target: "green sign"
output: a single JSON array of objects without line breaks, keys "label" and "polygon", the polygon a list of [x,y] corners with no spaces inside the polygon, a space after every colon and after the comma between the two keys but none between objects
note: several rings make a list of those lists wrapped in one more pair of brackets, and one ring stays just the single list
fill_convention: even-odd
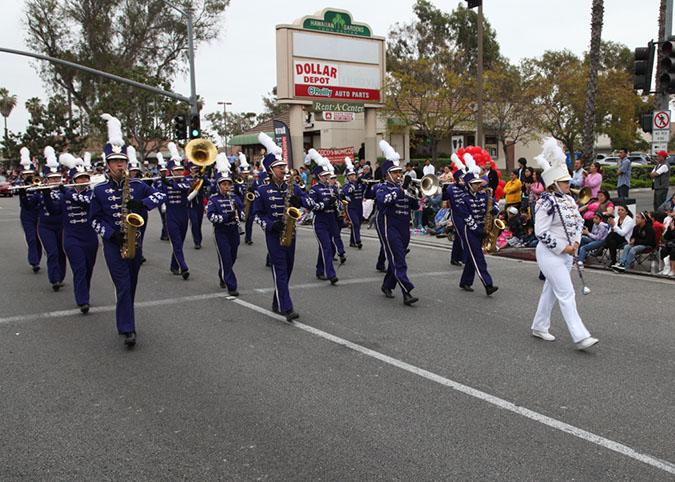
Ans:
[{"label": "green sign", "polygon": [[364,105],[345,102],[333,101],[313,101],[313,110],[317,112],[340,112],[359,113],[363,113],[365,109]]},{"label": "green sign", "polygon": [[324,15],[324,19],[314,18],[309,18],[304,20],[303,28],[306,29],[342,34],[353,35],[365,37],[371,37],[370,29],[366,25],[353,24],[350,15],[344,12],[339,12],[327,10]]}]

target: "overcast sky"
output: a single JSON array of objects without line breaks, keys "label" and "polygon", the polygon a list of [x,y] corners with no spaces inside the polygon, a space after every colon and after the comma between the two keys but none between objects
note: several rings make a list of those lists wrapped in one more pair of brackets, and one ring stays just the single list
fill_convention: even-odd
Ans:
[{"label": "overcast sky", "polygon": [[[275,45],[275,25],[288,23],[326,7],[338,8],[350,11],[355,22],[369,24],[374,35],[386,36],[393,23],[411,21],[414,0],[337,0],[324,4],[302,0],[286,0],[279,2],[252,0],[232,0],[223,20],[223,30],[220,40],[200,47],[196,57],[197,91],[206,101],[203,114],[221,109],[217,101],[232,102],[227,111],[262,112],[262,98],[276,83]],[[539,56],[547,50],[569,49],[580,55],[589,48],[591,0],[484,0],[484,14],[495,30],[503,54],[515,63],[524,58]],[[633,49],[657,37],[659,0],[607,0],[605,4],[603,39],[621,42]],[[31,97],[47,98],[47,91],[31,65],[34,61],[24,57],[1,53],[0,85],[18,96],[18,104],[8,120],[8,128],[13,131],[24,131],[29,117],[23,103]],[[0,46],[25,50],[24,11],[23,2],[19,0],[5,0],[0,21]],[[182,78],[175,81],[175,91],[189,96],[189,82]],[[432,0],[437,7],[449,10],[464,2]]]}]

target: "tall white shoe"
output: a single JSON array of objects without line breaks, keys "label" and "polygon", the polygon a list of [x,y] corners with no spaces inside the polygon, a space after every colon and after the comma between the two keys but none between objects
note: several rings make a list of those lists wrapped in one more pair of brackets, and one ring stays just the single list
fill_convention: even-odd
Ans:
[{"label": "tall white shoe", "polygon": [[589,348],[593,346],[599,342],[600,341],[596,338],[592,337],[588,337],[576,343],[576,348],[579,350],[584,350]]},{"label": "tall white shoe", "polygon": [[532,330],[532,335],[546,341],[555,341],[556,337],[551,334],[550,333],[537,330]]}]

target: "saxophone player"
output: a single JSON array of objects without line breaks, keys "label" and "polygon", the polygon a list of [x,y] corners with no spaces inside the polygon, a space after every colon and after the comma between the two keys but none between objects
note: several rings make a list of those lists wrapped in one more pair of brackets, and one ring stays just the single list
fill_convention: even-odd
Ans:
[{"label": "saxophone player", "polygon": [[[128,200],[124,199],[128,162],[127,149],[122,137],[120,121],[108,114],[101,115],[108,123],[109,142],[105,146],[104,151],[105,161],[108,168],[107,181],[94,186],[89,215],[89,222],[102,239],[105,260],[116,291],[116,318],[118,333],[125,335],[124,345],[131,347],[136,344],[136,332],[134,310],[134,299],[142,257],[142,238],[139,238],[139,245],[134,258],[124,260],[120,249],[125,242],[125,234],[121,230],[121,219],[123,210],[140,213],[144,209],[151,210],[163,203],[166,196],[139,179],[128,179]],[[127,242],[137,242],[133,238]]]},{"label": "saxophone player", "polygon": [[239,170],[244,182],[240,184],[236,184],[233,189],[236,195],[238,195],[245,208],[247,214],[244,226],[244,243],[247,245],[253,245],[252,234],[253,219],[251,207],[253,202],[246,199],[255,195],[255,182],[252,175],[250,166],[247,161],[246,157],[243,153],[239,153]]},{"label": "saxophone player", "polygon": [[453,190],[451,194],[451,202],[455,223],[456,237],[460,235],[464,256],[464,268],[459,286],[463,290],[470,292],[474,291],[472,286],[476,272],[484,286],[488,296],[497,291],[498,287],[494,286],[492,279],[488,272],[482,245],[488,199],[489,194],[482,190],[488,182],[479,177],[480,170],[470,154],[465,154],[464,159],[468,171],[463,177],[465,191]]},{"label": "saxophone player", "polygon": [[272,305],[273,311],[284,315],[289,322],[296,319],[300,316],[294,309],[290,296],[288,285],[294,264],[295,242],[294,237],[288,247],[282,245],[280,240],[287,222],[293,222],[286,213],[289,206],[297,208],[304,207],[311,209],[317,206],[298,185],[293,183],[293,179],[285,180],[286,163],[281,157],[281,150],[270,137],[263,133],[259,133],[259,142],[266,147],[267,153],[262,163],[265,170],[269,175],[269,182],[260,184],[257,189],[252,209],[254,219],[263,229],[275,287]]}]

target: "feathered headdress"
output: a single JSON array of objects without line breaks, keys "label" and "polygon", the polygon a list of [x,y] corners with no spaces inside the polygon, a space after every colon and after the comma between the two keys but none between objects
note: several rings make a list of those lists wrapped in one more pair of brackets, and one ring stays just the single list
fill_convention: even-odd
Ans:
[{"label": "feathered headdress", "polygon": [[466,167],[456,153],[451,154],[451,159],[455,167],[459,170],[463,172],[467,171],[466,170]]},{"label": "feathered headdress", "polygon": [[182,162],[182,159],[175,143],[171,142],[169,142],[167,146],[168,149],[170,154],[170,159],[173,160],[177,160]]},{"label": "feathered headdress", "polygon": [[121,123],[118,119],[106,113],[105,113],[100,116],[107,122],[108,132],[108,142],[104,147],[104,158],[106,162],[113,159],[127,159],[127,154],[126,156],[127,149],[122,136]]},{"label": "feathered headdress", "polygon": [[22,147],[20,151],[21,161],[20,159],[20,164],[23,168],[23,170],[32,170],[32,163],[30,157],[30,152],[28,148],[26,147]]},{"label": "feathered headdress", "polygon": [[263,146],[266,150],[266,154],[273,154],[276,156],[282,156],[282,149],[276,144],[272,138],[265,133],[261,132],[258,136],[258,140]]},{"label": "feathered headdress", "polygon": [[331,163],[329,159],[325,159],[328,161],[328,170],[330,171],[331,177],[336,177],[334,164]]},{"label": "feathered headdress", "polygon": [[387,141],[381,139],[379,146],[386,160],[393,161],[396,163],[400,160],[400,156]]},{"label": "feathered headdress", "polygon": [[90,170],[92,166],[91,163],[91,153],[89,152],[85,152],[84,154],[83,163],[84,167],[88,170]]},{"label": "feathered headdress", "polygon": [[322,159],[322,157],[315,148],[311,148],[308,152],[308,157],[318,165],[320,160]]},{"label": "feathered headdress", "polygon": [[161,152],[157,152],[156,156],[158,163],[158,168],[162,168],[165,169],[166,167],[166,162]]},{"label": "feathered headdress", "polygon": [[477,165],[473,157],[470,153],[465,153],[464,158],[465,165],[466,167],[467,173],[471,173],[475,176],[479,175],[481,170],[480,169]]},{"label": "feathered headdress", "polygon": [[571,180],[567,167],[565,154],[555,138],[550,137],[544,140],[542,147],[542,153],[534,158],[543,170],[542,179],[547,187],[553,184],[557,181]]},{"label": "feathered headdress", "polygon": [[138,163],[137,159],[136,152],[135,148],[133,146],[129,146],[127,149],[127,153],[128,157],[130,163]]},{"label": "feathered headdress", "polygon": [[346,171],[352,171],[354,170],[354,166],[352,161],[350,157],[346,156],[345,159]]},{"label": "feathered headdress", "polygon": [[72,154],[68,153],[62,153],[59,157],[59,161],[61,165],[65,167],[69,170],[74,169],[77,165],[78,164],[76,159]]},{"label": "feathered headdress", "polygon": [[44,149],[44,155],[46,159],[46,165],[51,168],[58,168],[58,164],[54,148],[50,146],[46,146]]},{"label": "feathered headdress", "polygon": [[240,152],[238,156],[239,160],[239,167],[242,171],[246,170],[246,171],[251,169],[247,161],[247,159],[244,153]]},{"label": "feathered headdress", "polygon": [[231,171],[231,165],[225,153],[219,153],[216,157],[215,166],[217,171],[223,173]]}]

